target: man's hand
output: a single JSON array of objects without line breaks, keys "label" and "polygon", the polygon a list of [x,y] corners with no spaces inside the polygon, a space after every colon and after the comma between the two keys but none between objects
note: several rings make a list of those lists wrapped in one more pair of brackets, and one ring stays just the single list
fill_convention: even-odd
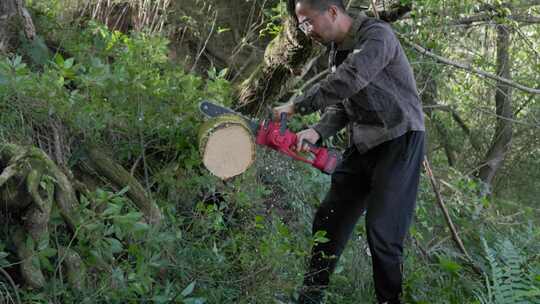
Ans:
[{"label": "man's hand", "polygon": [[273,117],[274,121],[279,121],[281,116],[281,113],[287,113],[287,118],[289,118],[295,113],[294,104],[292,103],[288,103],[283,105],[275,107],[272,109],[273,113]]},{"label": "man's hand", "polygon": [[303,142],[305,141],[309,142],[313,144],[314,144],[319,140],[320,136],[317,131],[316,132],[313,128],[309,128],[304,130],[297,133],[296,132],[297,138],[297,142],[296,151],[302,152],[303,151],[309,151],[309,147],[307,143]]}]

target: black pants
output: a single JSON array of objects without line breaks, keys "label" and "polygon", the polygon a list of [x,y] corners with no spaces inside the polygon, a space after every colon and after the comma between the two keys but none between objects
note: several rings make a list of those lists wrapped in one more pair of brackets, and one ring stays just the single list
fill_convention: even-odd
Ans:
[{"label": "black pants", "polygon": [[402,136],[382,144],[361,155],[353,146],[345,152],[343,160],[333,174],[331,187],[315,216],[313,224],[313,235],[318,231],[325,231],[329,242],[317,244],[313,247],[309,269],[305,276],[304,286],[299,303],[318,303],[322,298],[322,290],[328,285],[331,274],[360,216],[366,211],[366,224],[367,238],[372,257],[374,281],[378,302],[399,303],[402,281],[402,261],[403,243],[411,221],[414,211],[424,150],[424,132],[409,132]]}]

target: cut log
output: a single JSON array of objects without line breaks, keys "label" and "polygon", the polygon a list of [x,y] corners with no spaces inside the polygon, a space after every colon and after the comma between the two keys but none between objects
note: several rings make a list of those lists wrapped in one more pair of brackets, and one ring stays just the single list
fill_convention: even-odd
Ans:
[{"label": "cut log", "polygon": [[247,123],[243,118],[233,114],[226,114],[209,120],[202,125],[199,132],[199,149],[202,157],[203,163],[210,172],[216,176],[224,180],[234,177],[246,171],[252,164],[255,158],[255,144],[253,136]]}]

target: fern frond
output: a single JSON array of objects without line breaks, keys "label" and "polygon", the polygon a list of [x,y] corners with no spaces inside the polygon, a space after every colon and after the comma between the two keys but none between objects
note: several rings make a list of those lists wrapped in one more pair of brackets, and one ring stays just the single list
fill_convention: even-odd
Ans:
[{"label": "fern frond", "polygon": [[534,281],[531,278],[529,270],[525,265],[527,260],[523,253],[517,248],[513,244],[510,240],[506,239],[495,243],[494,249],[489,247],[485,239],[481,238],[486,260],[489,267],[489,272],[484,273],[485,279],[485,291],[475,290],[475,296],[480,303],[512,304],[527,303],[540,304],[540,290],[534,285]]}]

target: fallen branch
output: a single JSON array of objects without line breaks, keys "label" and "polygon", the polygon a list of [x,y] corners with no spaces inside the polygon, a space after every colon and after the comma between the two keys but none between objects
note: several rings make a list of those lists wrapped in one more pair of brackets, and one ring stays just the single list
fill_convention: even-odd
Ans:
[{"label": "fallen branch", "polygon": [[505,78],[495,75],[473,67],[469,64],[462,63],[450,60],[439,55],[433,53],[429,51],[423,47],[411,41],[403,35],[396,32],[397,35],[403,39],[406,43],[412,47],[421,54],[435,59],[437,62],[456,67],[467,71],[472,72],[481,76],[495,80],[503,83],[514,88],[524,91],[531,94],[540,94],[540,89],[530,88]]},{"label": "fallen branch", "polygon": [[473,268],[478,274],[482,273],[481,269],[480,269],[475,265],[473,260],[467,251],[461,239],[458,234],[458,232],[451,218],[447,208],[444,202],[441,194],[438,188],[436,180],[434,176],[427,157],[425,157],[423,164],[425,170],[429,178],[439,206],[443,213],[448,226],[451,231],[452,238],[458,247],[461,252],[467,259],[471,264]]},{"label": "fallen branch", "polygon": [[86,165],[90,168],[96,171],[99,175],[103,176],[115,186],[121,189],[129,185],[127,195],[145,216],[149,223],[156,225],[160,223],[163,216],[159,208],[156,203],[149,199],[144,189],[138,181],[125,169],[111,158],[95,147],[88,147],[87,152],[88,160]]}]

